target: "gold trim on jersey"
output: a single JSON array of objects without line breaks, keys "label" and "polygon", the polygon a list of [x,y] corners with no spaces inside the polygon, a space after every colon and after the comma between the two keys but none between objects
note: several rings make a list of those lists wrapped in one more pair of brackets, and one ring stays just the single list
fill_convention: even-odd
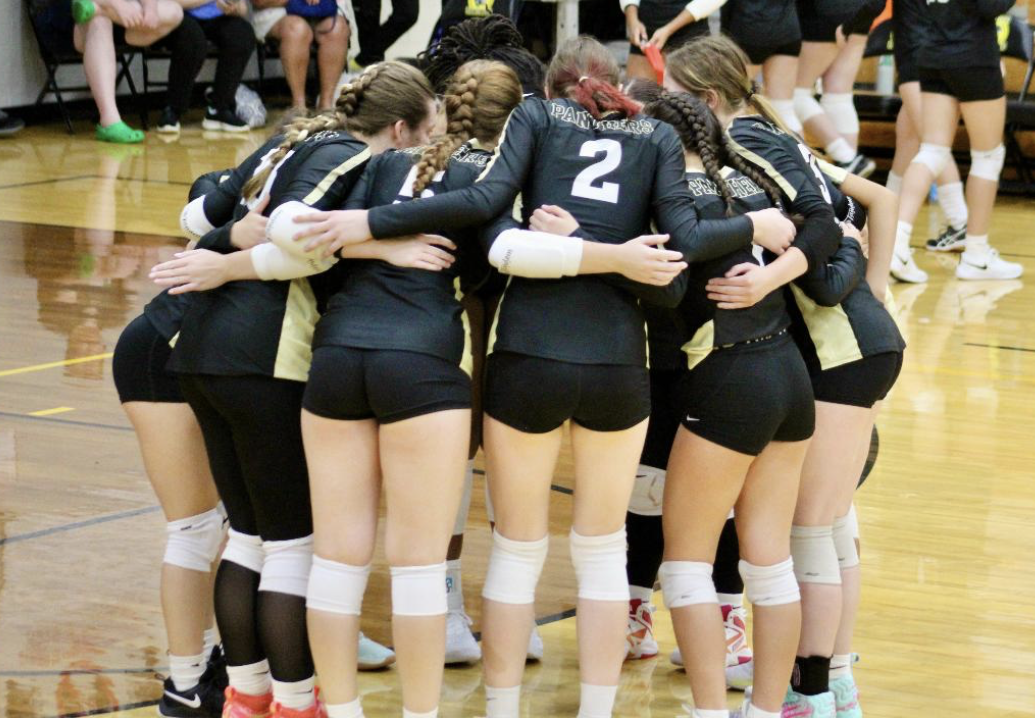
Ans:
[{"label": "gold trim on jersey", "polygon": [[836,185],[841,186],[849,174],[847,170],[837,166],[819,157],[815,157],[822,172]]},{"label": "gold trim on jersey", "polygon": [[683,351],[687,354],[687,369],[692,370],[709,356],[714,348],[714,320],[710,320],[698,328],[690,340],[681,347]]},{"label": "gold trim on jersey", "polygon": [[791,284],[791,288],[815,348],[822,370],[827,370],[864,358],[856,334],[844,309],[839,305],[832,307],[821,307],[813,301],[796,285]]},{"label": "gold trim on jersey", "polygon": [[497,304],[486,345],[486,356],[493,353],[497,337],[497,328],[503,303],[505,299],[506,292],[514,276],[508,276],[507,282]]},{"label": "gold trim on jersey", "polygon": [[[461,317],[464,335],[464,344],[460,367],[469,377],[473,377],[474,362],[471,333],[471,327],[469,318],[465,309],[461,313]],[[460,277],[454,278],[454,296],[458,303],[462,302],[463,295]]]},{"label": "gold trim on jersey", "polygon": [[481,173],[474,182],[479,182],[484,179],[500,155],[502,146],[503,146],[506,138],[506,134],[511,120],[518,108],[515,108],[510,114],[500,134],[496,145],[492,153],[492,156]]},{"label": "gold trim on jersey", "polygon": [[168,344],[170,348],[175,348],[177,342],[180,335],[180,331],[178,331],[169,339]]},{"label": "gold trim on jersey", "polygon": [[303,200],[305,204],[312,205],[320,201],[326,193],[341,176],[347,173],[358,165],[363,163],[370,159],[371,155],[371,151],[369,147],[347,160],[329,172]]},{"label": "gold trim on jersey", "polygon": [[282,323],[273,373],[274,378],[307,382],[312,356],[312,343],[315,326],[319,316],[316,299],[307,278],[291,280]]},{"label": "gold trim on jersey", "polygon": [[727,133],[726,137],[729,144],[737,154],[763,170],[780,188],[791,202],[795,201],[797,193],[793,186],[780,174],[772,164],[762,157],[744,147],[738,143]]}]

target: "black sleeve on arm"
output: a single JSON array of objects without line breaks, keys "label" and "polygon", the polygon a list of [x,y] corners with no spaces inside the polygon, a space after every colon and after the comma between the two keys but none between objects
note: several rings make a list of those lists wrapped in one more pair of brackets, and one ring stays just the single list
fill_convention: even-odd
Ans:
[{"label": "black sleeve on arm", "polygon": [[864,277],[867,265],[859,243],[853,238],[843,237],[839,249],[824,263],[815,266],[799,278],[795,282],[808,296],[820,306],[831,307],[839,305]]},{"label": "black sleeve on arm", "polygon": [[1016,4],[1016,0],[977,0],[977,6],[978,12],[983,18],[988,19],[997,17],[1007,12]]},{"label": "black sleeve on arm", "polygon": [[311,152],[300,166],[296,168],[293,175],[282,192],[278,192],[277,205],[290,201],[301,201],[320,211],[339,209],[363,171],[371,155],[368,147],[358,152],[355,144],[326,143]]},{"label": "black sleeve on arm", "polygon": [[428,231],[448,231],[492,221],[509,208],[524,184],[535,157],[539,137],[547,131],[547,120],[542,102],[526,101],[513,111],[503,131],[502,141],[496,150],[492,161],[476,183],[466,188],[423,199],[370,209],[368,221],[373,238],[382,238]]},{"label": "black sleeve on arm", "polygon": [[231,232],[234,222],[230,221],[214,229],[204,235],[200,238],[195,246],[196,249],[207,249],[222,254],[228,254],[238,250],[231,242]]},{"label": "black sleeve on arm", "polygon": [[874,21],[883,11],[886,4],[885,0],[865,0],[851,19],[843,25],[843,32],[846,36],[851,34],[864,35],[868,35],[871,27]]}]

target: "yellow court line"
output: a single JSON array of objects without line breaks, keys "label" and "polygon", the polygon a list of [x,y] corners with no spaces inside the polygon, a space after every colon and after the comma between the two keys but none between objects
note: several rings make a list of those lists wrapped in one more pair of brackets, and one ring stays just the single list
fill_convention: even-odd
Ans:
[{"label": "yellow court line", "polygon": [[29,411],[29,416],[39,417],[50,416],[56,414],[69,412],[75,409],[72,407],[55,407],[55,408],[30,412]]},{"label": "yellow court line", "polygon": [[990,380],[991,381],[1011,381],[1035,386],[1035,378],[1024,374],[1004,374],[1000,372],[963,369],[938,365],[930,365],[919,363],[912,363],[907,360],[903,367],[903,371],[915,371],[920,373]]},{"label": "yellow court line", "polygon": [[52,368],[77,364],[93,361],[104,360],[112,357],[113,353],[100,354],[35,365],[0,371],[0,377],[4,377],[14,375],[44,370]]}]

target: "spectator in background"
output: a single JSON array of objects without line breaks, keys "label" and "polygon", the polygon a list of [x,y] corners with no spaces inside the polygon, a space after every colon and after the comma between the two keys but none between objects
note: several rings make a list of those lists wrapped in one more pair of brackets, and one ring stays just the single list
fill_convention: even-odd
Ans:
[{"label": "spectator in background", "polygon": [[359,0],[356,4],[356,17],[359,35],[360,51],[355,60],[356,66],[350,69],[359,70],[367,66],[384,60],[386,51],[408,30],[417,22],[419,15],[419,0],[392,0],[392,13],[385,23],[381,25],[381,0]]},{"label": "spectator in background", "polygon": [[206,58],[209,41],[218,47],[219,56],[210,99],[203,122],[204,130],[235,132],[248,132],[249,126],[235,115],[235,93],[255,46],[254,32],[245,17],[248,10],[245,0],[178,0],[185,12],[182,22],[178,28],[163,39],[160,44],[169,49],[173,56],[169,71],[168,98],[157,127],[159,133],[175,133],[180,131],[180,119],[189,106],[196,77]]},{"label": "spectator in background", "polygon": [[260,42],[272,37],[279,42],[279,52],[285,75],[292,97],[292,108],[304,112],[307,104],[305,86],[311,47],[315,39],[318,47],[317,58],[320,87],[317,108],[323,110],[333,108],[338,83],[345,67],[350,35],[349,15],[351,11],[347,0],[252,0],[253,12],[252,20],[256,37]]}]

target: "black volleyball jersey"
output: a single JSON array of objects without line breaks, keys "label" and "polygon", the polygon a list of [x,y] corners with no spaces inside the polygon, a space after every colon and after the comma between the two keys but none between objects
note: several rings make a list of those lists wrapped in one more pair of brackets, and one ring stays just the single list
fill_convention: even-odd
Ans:
[{"label": "black volleyball jersey", "polygon": [[876,19],[883,11],[886,5],[886,0],[863,0],[859,4],[852,18],[843,25],[843,32],[846,36],[851,34],[864,35],[868,35],[871,27]]},{"label": "black volleyball jersey", "polygon": [[[492,160],[475,185],[436,197],[372,209],[367,217],[374,237],[387,237],[424,230],[440,230],[493,222],[483,241],[490,247],[500,228],[513,221],[514,200],[520,195],[520,224],[525,225],[532,211],[545,203],[562,206],[574,215],[587,235],[600,242],[621,243],[647,232],[653,217],[659,232],[672,235],[668,247],[682,252],[690,262],[722,255],[750,243],[754,231],[748,218],[699,223],[685,180],[682,148],[672,127],[646,117],[597,120],[574,101],[528,99],[512,112]],[[490,348],[575,363],[642,365],[646,362],[644,323],[632,282],[606,274],[550,279],[511,278],[497,314],[497,326]],[[683,275],[665,289],[637,287],[663,304],[676,305],[686,287]]]},{"label": "black volleyball jersey", "polygon": [[795,0],[728,0],[721,10],[721,29],[742,46],[761,47],[779,47],[799,41],[802,36],[796,8]]},{"label": "black volleyball jersey", "polygon": [[924,28],[924,42],[918,54],[919,67],[942,69],[999,66],[1001,56],[997,36],[996,17],[1006,12],[1015,4],[1015,0],[929,0],[923,10]]},{"label": "black volleyball jersey", "polygon": [[901,58],[915,57],[924,41],[926,0],[894,0],[892,20],[893,24],[893,46],[896,57]]},{"label": "black volleyball jersey", "polygon": [[[171,370],[183,373],[239,376],[256,375],[299,381],[306,381],[310,364],[313,332],[319,313],[340,270],[340,264],[321,275],[285,281],[236,280],[214,290],[196,293],[187,309],[169,366]],[[253,205],[267,194],[270,199],[264,214],[289,201],[302,201],[318,210],[336,209],[342,205],[370,157],[370,148],[344,131],[318,132],[297,145],[274,169],[259,196],[248,204]],[[234,219],[239,221],[249,210],[249,206],[240,201],[235,207]],[[254,156],[245,161],[251,166],[262,167],[267,159],[264,154],[255,164]]]},{"label": "black volleyball jersey", "polygon": [[826,18],[831,22],[835,22],[839,25],[849,22],[859,9],[865,0],[797,0],[797,10],[800,18],[813,18],[817,17]]},{"label": "black volleyball jersey", "polygon": [[[470,373],[467,323],[460,304],[461,285],[474,289],[488,276],[490,267],[479,244],[477,231],[470,229],[445,232],[457,246],[457,260],[450,268],[437,271],[397,267],[382,261],[350,261],[339,288],[332,297],[316,328],[313,346],[336,345],[370,349],[389,349],[430,354],[462,366]],[[388,152],[372,159],[346,202],[346,209],[368,208],[412,200],[416,168],[422,148]],[[420,196],[427,197],[464,187],[473,183],[491,158],[491,153],[466,143],[454,152],[445,171],[439,173]]]}]

